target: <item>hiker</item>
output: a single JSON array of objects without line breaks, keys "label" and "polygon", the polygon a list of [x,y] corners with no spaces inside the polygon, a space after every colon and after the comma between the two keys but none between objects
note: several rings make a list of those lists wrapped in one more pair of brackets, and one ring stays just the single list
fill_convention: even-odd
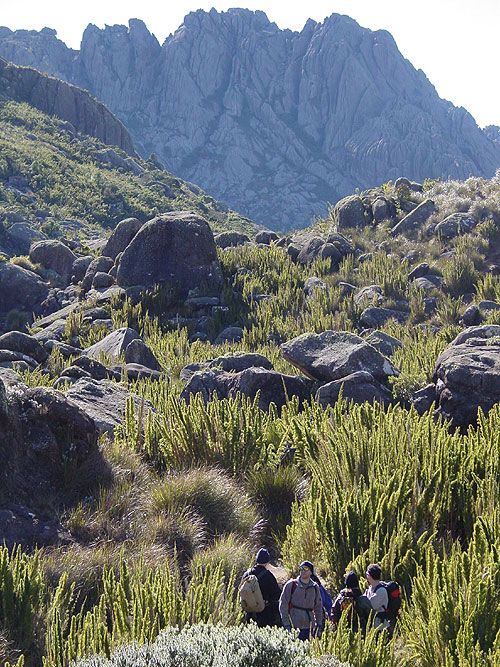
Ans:
[{"label": "hiker", "polygon": [[330,617],[332,610],[333,603],[332,598],[330,594],[326,589],[321,582],[319,578],[313,570],[313,574],[311,576],[312,581],[318,584],[322,600],[323,610],[323,616],[325,621]]},{"label": "hiker", "polygon": [[274,575],[267,567],[271,560],[270,554],[267,549],[261,548],[257,553],[254,566],[243,575],[239,591],[241,604],[246,613],[246,622],[254,621],[259,627],[270,626],[281,626],[278,610],[278,606],[281,590]]},{"label": "hiker", "polygon": [[299,576],[295,579],[290,579],[285,585],[279,601],[279,609],[283,626],[289,631],[293,628],[299,629],[299,640],[307,640],[314,636],[321,636],[324,621],[323,604],[320,587],[312,578],[315,573],[313,563],[304,560],[299,567]]},{"label": "hiker", "polygon": [[382,629],[386,630],[388,635],[392,636],[401,605],[401,592],[399,584],[394,581],[385,582],[381,580],[382,573],[379,564],[370,564],[367,569],[366,576],[369,586],[365,594],[371,604],[372,608],[375,613],[374,620],[374,627],[378,629]]},{"label": "hiker", "polygon": [[331,619],[334,627],[336,628],[343,613],[349,613],[349,624],[352,631],[357,632],[360,628],[364,635],[369,618],[372,610],[371,604],[367,597],[362,594],[359,584],[359,580],[357,574],[352,570],[347,573],[344,579],[345,588],[341,590],[334,603],[332,608]]}]

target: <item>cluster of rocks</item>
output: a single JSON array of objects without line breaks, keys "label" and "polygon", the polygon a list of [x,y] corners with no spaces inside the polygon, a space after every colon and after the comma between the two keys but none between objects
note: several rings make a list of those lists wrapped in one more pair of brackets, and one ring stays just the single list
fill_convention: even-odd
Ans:
[{"label": "cluster of rocks", "polygon": [[393,237],[402,234],[413,234],[423,229],[425,224],[427,234],[448,241],[473,230],[476,225],[488,216],[488,211],[483,212],[480,219],[468,213],[458,212],[439,216],[439,208],[433,200],[425,197],[423,185],[401,177],[395,180],[393,187],[384,190],[379,188],[365,191],[357,195],[346,197],[337,202],[332,211],[332,219],[338,231],[351,228],[362,228],[369,225],[387,222],[391,228],[390,232]]},{"label": "cluster of rocks", "polygon": [[320,334],[304,334],[281,345],[282,356],[304,375],[288,375],[277,372],[267,358],[257,354],[247,354],[225,355],[201,364],[193,364],[184,368],[180,377],[188,381],[180,397],[188,401],[193,394],[202,394],[205,401],[215,394],[220,398],[232,397],[239,392],[253,399],[258,395],[259,406],[267,410],[272,402],[280,409],[290,397],[298,397],[300,403],[315,396],[322,405],[335,404],[341,392],[345,398],[356,402],[379,401],[386,405],[391,402],[391,393],[387,385],[388,378],[399,373],[386,357],[371,343],[358,336],[346,332],[326,331]]},{"label": "cluster of rocks", "polygon": [[[342,397],[355,403],[378,402],[385,406],[394,402],[388,379],[398,376],[399,371],[388,358],[401,346],[401,341],[381,331],[373,331],[365,338],[347,332],[325,331],[319,334],[306,333],[281,345],[282,356],[300,371],[303,375],[285,375],[274,370],[270,361],[262,355],[249,353],[228,354],[202,363],[188,365],[181,371],[181,379],[187,382],[180,397],[189,402],[193,395],[200,394],[206,402],[215,395],[220,398],[228,398],[240,393],[253,399],[258,395],[258,405],[267,410],[272,402],[280,409],[291,397],[297,397],[300,403],[313,397],[323,406],[333,405]],[[435,414],[450,420],[453,425],[462,428],[475,423],[479,407],[486,413],[500,400],[500,325],[486,325],[465,329],[437,359],[433,383],[415,393],[411,402],[421,415],[435,406]]]}]

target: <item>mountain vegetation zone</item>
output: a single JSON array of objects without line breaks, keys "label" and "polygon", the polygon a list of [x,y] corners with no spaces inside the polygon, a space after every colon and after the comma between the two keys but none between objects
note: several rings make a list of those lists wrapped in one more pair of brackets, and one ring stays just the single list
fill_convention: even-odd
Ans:
[{"label": "mountain vegetation zone", "polygon": [[26,104],[8,101],[0,105],[0,212],[17,213],[28,220],[36,218],[36,214],[42,211],[43,217],[38,224],[48,236],[58,236],[73,224],[83,237],[114,227],[117,222],[127,217],[136,217],[141,220],[147,220],[161,212],[176,210],[194,210],[204,215],[215,231],[234,229],[252,231],[256,228],[250,221],[231,211],[223,210],[214,199],[195,186],[176,178],[153,163],[138,158],[134,160],[139,173],[104,162],[102,155],[110,151],[123,161],[130,157],[118,148],[109,148],[96,139],[78,133],[66,122],[47,115]]},{"label": "mountain vegetation zone", "polygon": [[[500,562],[499,405],[462,434],[428,412],[420,417],[407,398],[430,381],[437,356],[461,330],[462,295],[472,291],[476,298],[500,301],[500,280],[487,270],[498,249],[498,211],[493,205],[493,215],[467,233],[448,242],[437,237],[391,238],[384,226],[346,230],[351,243],[372,256],[357,265],[349,255],[334,272],[328,259],[317,260],[310,266],[297,265],[281,246],[242,246],[218,251],[225,279],[227,311],[221,312],[219,325],[239,323],[245,330],[241,343],[190,342],[187,331],[163,323],[161,289],[136,306],[129,300],[111,305],[113,325],[137,327],[167,375],[159,383],[140,379],[132,389],[152,402],[157,414],[145,416],[131,404],[113,443],[103,441],[101,463],[79,471],[78,499],[68,476],[68,497],[57,507],[74,543],[29,555],[3,550],[0,558],[2,650],[7,659],[61,666],[80,656],[109,655],[128,642],[154,641],[164,626],[206,623],[231,626],[241,621],[235,588],[257,545],[264,543],[276,549],[290,572],[306,557],[314,560],[332,591],[340,587],[342,574],[352,566],[362,575],[367,562],[380,561],[385,573],[401,582],[406,597],[397,634],[388,645],[370,633],[365,641],[345,627],[310,644],[311,659],[328,654],[356,666],[416,665],[420,667],[496,665],[500,657]],[[254,351],[265,355],[281,373],[296,372],[280,353],[279,342],[306,332],[328,330],[359,331],[362,306],[338,287],[339,280],[361,286],[381,284],[385,308],[406,298],[409,312],[406,324],[390,320],[380,328],[403,343],[390,358],[401,371],[391,387],[400,404],[384,409],[378,405],[338,403],[325,407],[292,399],[281,409],[260,410],[257,401],[241,396],[204,402],[199,394],[188,404],[179,401],[182,367],[233,351]],[[426,183],[426,195],[462,203],[479,191],[491,206],[499,193],[496,180],[470,179],[464,183]],[[422,293],[407,277],[418,258],[425,258],[443,278],[443,289],[433,291],[437,303],[433,316],[425,313]],[[68,339],[78,330],[88,346],[107,332],[88,328],[76,314],[67,320]],[[23,373],[25,383],[50,385],[54,378],[36,371]],[[313,274],[328,286],[306,296],[303,284]],[[122,654],[123,664],[136,664],[132,646]],[[499,324],[498,310],[487,313],[485,323]],[[186,636],[185,645],[201,652],[196,639]],[[326,219],[315,231],[332,227]],[[109,664],[102,658],[90,664]]]}]

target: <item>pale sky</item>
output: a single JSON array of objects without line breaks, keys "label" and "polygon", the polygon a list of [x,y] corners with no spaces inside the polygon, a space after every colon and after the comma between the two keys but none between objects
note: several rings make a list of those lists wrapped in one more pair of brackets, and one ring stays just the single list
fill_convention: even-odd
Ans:
[{"label": "pale sky", "polygon": [[236,6],[262,10],[281,28],[300,30],[308,18],[321,21],[332,13],[348,14],[363,26],[372,29],[387,29],[394,37],[402,54],[412,62],[414,66],[423,70],[436,88],[440,96],[468,109],[481,127],[490,124],[500,125],[500,0],[312,0],[297,2],[286,0],[248,0],[225,2],[194,0],[140,0],[86,0],[80,2],[41,0],[0,0],[0,24],[12,28],[40,29],[45,26],[57,29],[59,37],[69,46],[78,49],[84,28],[91,22],[102,28],[106,24],[127,24],[128,18],[141,18],[161,42],[182,23],[185,14],[198,9],[208,10],[213,7],[220,11]]}]

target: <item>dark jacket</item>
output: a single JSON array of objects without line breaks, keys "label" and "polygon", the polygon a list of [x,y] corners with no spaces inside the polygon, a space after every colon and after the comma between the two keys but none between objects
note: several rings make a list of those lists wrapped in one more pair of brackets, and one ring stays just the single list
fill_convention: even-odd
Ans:
[{"label": "dark jacket", "polygon": [[349,624],[353,632],[356,632],[359,628],[364,632],[366,628],[371,608],[369,603],[363,595],[359,587],[353,587],[352,589],[348,588],[342,589],[333,604],[331,618],[335,625],[339,622],[343,611],[346,610],[349,615]]},{"label": "dark jacket", "polygon": [[266,607],[262,612],[247,614],[247,620],[253,619],[259,627],[268,626],[276,626],[280,625],[278,610],[278,604],[281,594],[281,590],[274,575],[265,566],[257,564],[242,575],[245,577],[253,574],[258,577],[259,583],[263,598],[266,603]]}]

